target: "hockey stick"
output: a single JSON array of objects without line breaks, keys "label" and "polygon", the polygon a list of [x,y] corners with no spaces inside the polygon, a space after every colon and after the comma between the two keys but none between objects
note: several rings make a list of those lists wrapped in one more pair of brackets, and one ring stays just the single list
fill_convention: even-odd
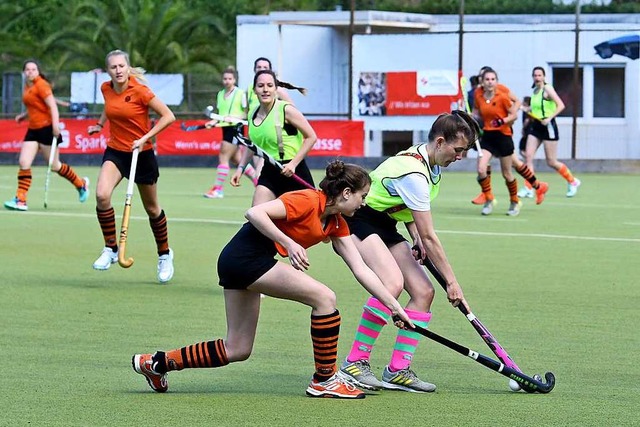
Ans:
[{"label": "hockey stick", "polygon": [[183,121],[180,126],[181,126],[181,130],[189,132],[198,130],[207,129],[206,125],[202,124],[198,125],[186,125],[185,121],[184,123]]},{"label": "hockey stick", "polygon": [[46,174],[44,194],[44,208],[46,209],[48,206],[48,193],[53,162],[54,162],[58,139],[54,135],[52,142],[48,163],[48,166]]},{"label": "hockey stick", "polygon": [[[241,144],[245,146],[252,151],[259,157],[263,158],[267,162],[281,170],[285,169],[284,168],[283,164],[279,162],[259,147],[254,144],[250,139],[241,134],[241,132],[236,132],[236,138]],[[300,184],[310,189],[316,189],[314,187],[302,178],[294,173],[291,177],[294,179]]]},{"label": "hockey stick", "polygon": [[[516,382],[521,388],[530,393],[538,392],[539,393],[548,393],[555,387],[555,376],[551,371],[545,374],[546,383],[537,378],[528,376],[517,370],[452,341],[429,330],[416,325],[414,331],[455,351],[474,360],[482,365],[503,375]],[[394,321],[400,319],[394,316]]]},{"label": "hockey stick", "polygon": [[139,148],[135,148],[132,153],[131,165],[126,193],[125,204],[119,241],[118,262],[121,267],[128,268],[133,264],[134,260],[132,257],[127,258],[125,257],[129,223],[131,206],[132,199],[139,151]]},{"label": "hockey stick", "polygon": [[[463,304],[459,304],[458,309],[462,312],[485,342],[493,352],[500,360],[504,365],[518,372],[522,372],[517,365],[502,346],[498,342],[491,333],[473,313],[467,310]],[[446,292],[446,281],[428,257],[425,257],[422,262],[423,264],[430,272]],[[412,249],[417,250],[421,259],[422,257],[421,251],[415,245]]]},{"label": "hockey stick", "polygon": [[247,120],[242,120],[244,119],[237,118],[230,116],[224,116],[213,112],[214,108],[211,106],[207,106],[207,115],[210,119],[215,120],[226,123],[247,125],[248,124]]}]

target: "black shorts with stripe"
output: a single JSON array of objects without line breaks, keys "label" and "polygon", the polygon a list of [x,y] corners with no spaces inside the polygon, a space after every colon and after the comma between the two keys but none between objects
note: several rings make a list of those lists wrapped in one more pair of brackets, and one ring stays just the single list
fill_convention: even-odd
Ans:
[{"label": "black shorts with stripe", "polygon": [[349,227],[350,232],[361,240],[365,239],[374,233],[380,237],[388,248],[398,243],[407,241],[397,230],[397,226],[398,222],[385,213],[376,210],[368,206],[364,206],[356,211],[352,217],[344,217]]},{"label": "black shorts with stripe", "polygon": [[226,289],[245,289],[256,281],[275,266],[278,261],[274,258],[277,253],[274,242],[262,233],[250,223],[246,222],[220,253],[217,264],[217,268],[219,280],[219,285]]},{"label": "black shorts with stripe", "polygon": [[[51,146],[53,141],[53,129],[52,125],[51,125],[40,128],[34,129],[28,128],[23,141],[35,141],[42,145]],[[62,144],[62,138],[60,134],[57,139],[57,144]]]},{"label": "black shorts with stripe", "polygon": [[490,152],[494,157],[508,157],[512,155],[514,151],[514,145],[512,137],[508,135],[506,135],[499,131],[484,131],[481,141],[481,148]]},{"label": "black shorts with stripe", "polygon": [[557,124],[554,117],[545,127],[539,120],[534,120],[527,132],[532,135],[541,141],[559,141],[559,136]]},{"label": "black shorts with stripe", "polygon": [[[152,149],[139,152],[134,182],[137,184],[152,185],[156,183],[159,177],[159,170],[157,160],[154,152]],[[102,161],[103,165],[107,161],[114,163],[122,176],[128,179],[131,167],[132,152],[124,152],[108,147],[104,153]]]},{"label": "black shorts with stripe", "polygon": [[[306,189],[307,188],[293,178],[282,175],[280,169],[265,160],[258,182],[258,184],[266,187],[274,193],[276,197],[291,191]],[[304,159],[296,168],[296,175],[297,175],[312,186],[315,186],[311,173]],[[284,161],[283,164],[288,163],[288,161]]]},{"label": "black shorts with stripe", "polygon": [[223,126],[222,129],[223,141],[229,142],[230,143],[234,143],[234,140],[236,136],[238,129],[241,133],[243,130],[244,126],[239,127],[233,126]]}]

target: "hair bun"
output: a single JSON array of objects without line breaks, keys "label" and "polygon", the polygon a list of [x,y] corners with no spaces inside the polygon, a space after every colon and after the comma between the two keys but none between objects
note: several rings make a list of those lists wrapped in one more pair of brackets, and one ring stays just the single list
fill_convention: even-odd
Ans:
[{"label": "hair bun", "polygon": [[329,163],[325,170],[327,178],[334,179],[339,177],[345,173],[345,165],[343,161],[336,159]]}]

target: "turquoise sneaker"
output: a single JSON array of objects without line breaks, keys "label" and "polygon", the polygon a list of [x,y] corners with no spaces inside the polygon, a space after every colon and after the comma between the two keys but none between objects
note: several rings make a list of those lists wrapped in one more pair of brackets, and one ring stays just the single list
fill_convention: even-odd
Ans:
[{"label": "turquoise sneaker", "polygon": [[88,198],[90,193],[89,186],[90,182],[88,177],[84,177],[83,180],[84,183],[82,187],[78,189],[80,203],[85,203]]},{"label": "turquoise sneaker", "polygon": [[27,203],[24,201],[19,200],[16,196],[14,198],[4,203],[4,207],[10,210],[23,211],[27,211],[28,209]]},{"label": "turquoise sneaker", "polygon": [[573,182],[568,184],[568,190],[565,196],[570,198],[575,196],[576,195],[581,184],[580,180],[576,178],[575,177]]}]

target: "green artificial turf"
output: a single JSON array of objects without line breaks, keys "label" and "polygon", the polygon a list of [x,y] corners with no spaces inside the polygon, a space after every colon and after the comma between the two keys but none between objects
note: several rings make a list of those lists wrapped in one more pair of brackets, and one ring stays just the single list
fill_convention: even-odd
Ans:
[{"label": "green artificial turf", "polygon": [[[510,392],[506,378],[434,342],[423,339],[412,365],[419,375],[438,385],[437,393],[424,394],[383,391],[360,401],[307,398],[304,392],[313,371],[308,308],[297,303],[264,298],[254,353],[248,361],[217,369],[180,371],[169,374],[169,393],[158,395],[149,389],[143,377],[131,371],[132,354],[171,349],[224,336],[226,329],[222,291],[217,284],[216,261],[220,250],[239,228],[253,188],[247,179],[239,190],[227,186],[224,199],[211,200],[201,197],[212,182],[214,170],[163,168],[159,188],[160,201],[168,216],[170,245],[175,251],[175,276],[169,285],[159,285],[155,278],[157,257],[152,234],[138,195],[134,196],[127,251],[136,261],[129,270],[115,266],[103,273],[90,268],[103,246],[92,194],[87,204],[79,204],[73,186],[55,175],[52,180],[47,211],[42,206],[45,168],[35,167],[28,213],[0,211],[0,350],[2,365],[0,385],[0,425],[62,426],[195,425],[238,426],[568,426],[637,425],[640,400],[638,353],[640,349],[639,316],[640,200],[637,175],[581,174],[582,186],[574,199],[565,198],[566,184],[558,175],[540,174],[552,187],[541,206],[526,198],[520,217],[506,217],[507,190],[496,172],[493,185],[499,201],[493,215],[484,218],[470,201],[480,189],[471,173],[445,173],[439,198],[433,204],[434,223],[471,308],[527,375],[552,371],[557,377],[557,387],[548,395]],[[309,273],[335,290],[343,320],[339,353],[340,362],[348,352],[366,294],[328,244],[310,249],[312,267]],[[431,330],[491,357],[495,357],[460,312],[448,305],[443,291],[437,286]],[[386,327],[373,354],[372,366],[379,375],[389,359],[395,334],[392,327]],[[0,167],[0,193],[4,202],[14,195],[17,167]],[[126,184],[117,189],[113,199],[119,228]],[[78,167],[77,172],[96,181],[98,168]]]}]

